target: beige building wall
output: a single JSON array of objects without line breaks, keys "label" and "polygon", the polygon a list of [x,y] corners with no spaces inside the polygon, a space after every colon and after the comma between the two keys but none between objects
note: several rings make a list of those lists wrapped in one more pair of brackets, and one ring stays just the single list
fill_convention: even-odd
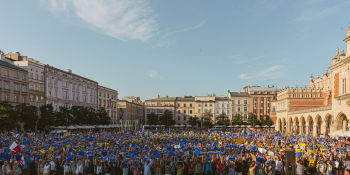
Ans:
[{"label": "beige building wall", "polygon": [[[350,124],[349,120],[350,118],[350,89],[349,85],[350,75],[349,71],[350,63],[349,47],[350,43],[350,26],[347,30],[347,37],[343,40],[347,43],[348,49],[346,55],[344,51],[339,52],[339,49],[336,50],[336,54],[332,59],[331,65],[328,70],[324,73],[322,77],[318,75],[315,80],[313,76],[310,77],[310,89],[317,91],[318,96],[312,97],[322,99],[321,104],[317,106],[294,110],[291,110],[291,103],[287,96],[277,100],[273,105],[276,109],[277,122],[276,123],[276,130],[290,134],[302,134],[323,135],[327,135],[328,133],[340,130],[349,130]],[[310,92],[307,97],[301,97],[299,101],[303,102],[311,96]],[[286,90],[277,93],[279,97],[286,93]],[[284,101],[283,107],[278,105]],[[302,90],[298,89],[299,93]],[[305,103],[299,103],[305,105]],[[308,103],[309,106],[312,103]],[[284,109],[282,112],[281,108]]]},{"label": "beige building wall", "polygon": [[101,110],[102,107],[106,111],[108,115],[111,119],[112,123],[117,123],[118,118],[117,113],[118,106],[117,108],[118,102],[117,104],[118,98],[118,91],[102,86],[99,85],[98,88],[98,105]]},{"label": "beige building wall", "polygon": [[173,120],[175,120],[176,112],[176,97],[162,97],[158,96],[158,98],[147,100],[146,99],[144,104],[145,112],[145,120],[147,124],[147,115],[153,113],[159,116],[163,115],[163,113],[167,110],[169,110],[173,115]]},{"label": "beige building wall", "polygon": [[117,120],[131,120],[138,121],[139,125],[140,124],[144,123],[144,107],[139,97],[126,97],[122,99],[124,100],[118,100],[118,115],[119,119]]},{"label": "beige building wall", "polygon": [[44,64],[43,64],[38,61],[33,59],[26,56],[23,56],[18,52],[14,53],[10,53],[6,54],[14,61],[14,64],[28,71],[28,79],[29,87],[28,85],[29,99],[29,104],[35,106],[39,108],[41,106],[45,104],[45,96],[44,85],[45,87],[44,78]]},{"label": "beige building wall", "polygon": [[15,65],[14,65],[12,61],[8,59],[6,59],[4,53],[0,51],[0,101],[6,101],[13,105],[24,103],[28,104],[28,74],[27,70],[26,70]]},{"label": "beige building wall", "polygon": [[249,120],[248,119],[250,104],[250,98],[249,93],[245,92],[231,92],[229,89],[228,94],[228,98],[231,99],[232,109],[231,108],[232,112],[231,119],[236,115],[238,114],[242,116],[242,120],[245,121]]},{"label": "beige building wall", "polygon": [[181,97],[177,97],[176,104],[177,108],[177,112],[175,116],[175,120],[176,124],[181,125],[187,125],[191,117],[195,117],[195,98],[191,96],[185,96]]},{"label": "beige building wall", "polygon": [[198,97],[200,96],[195,97],[195,115],[201,119],[204,115],[206,112],[210,112],[212,116],[212,119],[214,122],[215,118],[215,95],[207,95],[209,96],[204,96]]}]

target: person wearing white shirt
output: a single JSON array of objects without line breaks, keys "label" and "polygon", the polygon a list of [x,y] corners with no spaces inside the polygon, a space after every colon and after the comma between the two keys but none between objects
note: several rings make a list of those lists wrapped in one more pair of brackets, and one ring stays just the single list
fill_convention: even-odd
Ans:
[{"label": "person wearing white shirt", "polygon": [[49,162],[46,162],[45,167],[44,165],[43,175],[49,175],[50,173],[50,168],[51,170]]}]

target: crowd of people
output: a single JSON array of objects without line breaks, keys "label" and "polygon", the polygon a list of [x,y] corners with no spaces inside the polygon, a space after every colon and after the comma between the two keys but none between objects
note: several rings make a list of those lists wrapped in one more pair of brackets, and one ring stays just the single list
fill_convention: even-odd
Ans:
[{"label": "crowd of people", "polygon": [[33,133],[0,133],[0,175],[18,175],[22,174],[37,175],[41,174],[46,175],[151,175],[259,175],[281,175],[294,169],[286,161],[286,153],[292,148],[295,152],[295,156],[291,159],[295,165],[294,171],[298,175],[308,174],[333,175],[350,174],[350,144],[345,138],[333,139],[328,137],[323,138],[308,136],[300,136],[282,135],[271,129],[218,131],[210,130],[177,130],[165,129],[163,130],[133,131],[78,131],[55,134]]}]

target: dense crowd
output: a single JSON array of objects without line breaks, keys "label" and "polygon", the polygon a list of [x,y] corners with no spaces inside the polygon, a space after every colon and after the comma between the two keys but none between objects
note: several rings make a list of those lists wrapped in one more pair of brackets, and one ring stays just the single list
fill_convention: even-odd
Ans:
[{"label": "dense crowd", "polygon": [[256,175],[274,175],[285,174],[287,169],[285,155],[287,149],[293,148],[295,152],[296,174],[300,175],[307,174],[335,175],[350,174],[350,154],[348,155],[350,148],[350,143],[344,138],[335,139],[306,136],[298,136],[282,135],[271,129],[247,130],[215,131],[209,130],[199,131],[168,130],[140,131],[78,131],[55,134],[29,133],[0,133],[0,160],[1,168],[0,175],[15,175],[24,174],[37,175],[41,174],[46,175],[91,175],[95,174],[102,175],[191,175]]}]

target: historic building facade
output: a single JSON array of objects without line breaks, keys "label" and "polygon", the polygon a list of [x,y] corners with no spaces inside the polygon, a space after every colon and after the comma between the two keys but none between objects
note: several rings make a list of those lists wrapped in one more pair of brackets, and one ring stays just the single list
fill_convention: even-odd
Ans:
[{"label": "historic building facade", "polygon": [[207,96],[196,96],[195,99],[195,115],[201,119],[206,113],[210,113],[214,122],[215,118],[215,95],[213,94],[211,94]]},{"label": "historic building facade", "polygon": [[33,59],[26,56],[23,56],[18,52],[14,53],[9,53],[5,55],[14,62],[14,64],[28,71],[28,82],[29,104],[35,106],[39,108],[41,106],[45,104],[45,95],[44,88],[45,84],[44,79],[44,64],[43,64],[38,61]]},{"label": "historic building facade", "polygon": [[274,98],[275,97],[277,92],[277,88],[273,86],[262,87],[260,86],[247,86],[245,87],[244,88],[244,92],[248,93],[250,97],[249,102],[250,105],[249,112],[256,114],[256,115],[258,119],[262,119],[265,115],[270,115],[271,109],[271,102]]},{"label": "historic building facade", "polygon": [[28,104],[28,71],[22,68],[15,65],[14,65],[13,61],[6,58],[3,52],[0,51],[0,100],[2,101],[6,101],[13,105],[15,105],[23,103]]},{"label": "historic building facade", "polygon": [[185,96],[181,97],[177,97],[176,100],[177,112],[175,118],[176,125],[177,124],[184,125],[188,124],[188,122],[191,117],[195,117],[195,98],[191,96]]},{"label": "historic building facade", "polygon": [[231,112],[232,110],[232,119],[235,115],[239,115],[241,116],[243,121],[247,121],[248,119],[249,110],[250,106],[249,107],[250,98],[249,93],[245,92],[231,92],[229,89],[228,92],[228,97],[231,101],[232,107]]},{"label": "historic building facade", "polygon": [[98,84],[97,82],[75,74],[70,70],[66,71],[47,65],[45,65],[44,73],[45,77],[45,88],[46,104],[52,104],[55,111],[59,110],[59,108],[64,106],[69,108],[73,106],[80,106],[91,107],[97,110],[98,104]]},{"label": "historic building facade", "polygon": [[147,115],[153,113],[159,116],[163,115],[166,110],[170,111],[171,112],[173,116],[173,120],[176,122],[175,118],[176,114],[176,97],[171,97],[165,96],[167,97],[162,97],[158,96],[158,98],[147,100],[146,99],[144,104],[145,114],[145,120],[147,124]]},{"label": "historic building facade", "polygon": [[318,75],[315,80],[313,76],[310,77],[310,88],[287,88],[278,92],[277,98],[273,103],[273,110],[271,114],[277,116],[276,130],[290,134],[301,134],[324,135],[339,130],[349,130],[350,124],[349,120],[350,114],[350,87],[346,85],[350,77],[349,68],[350,66],[350,26],[347,30],[347,36],[344,40],[347,44],[347,54],[342,50],[340,54],[338,48],[335,55],[332,59],[332,64],[322,77]]},{"label": "historic building facade", "polygon": [[144,107],[139,97],[126,97],[122,99],[124,100],[118,100],[118,124],[120,120],[127,121],[138,121],[137,123],[141,124],[142,122],[144,125]]},{"label": "historic building facade", "polygon": [[215,118],[214,122],[217,122],[217,117],[222,114],[224,114],[229,118],[227,119],[232,120],[232,114],[231,110],[232,104],[231,99],[227,97],[215,97],[215,105],[214,109],[215,113]]},{"label": "historic building facade", "polygon": [[118,119],[117,115],[117,111],[118,91],[102,86],[98,85],[98,103],[99,109],[104,108],[110,118],[112,123],[117,123],[117,119]]}]

